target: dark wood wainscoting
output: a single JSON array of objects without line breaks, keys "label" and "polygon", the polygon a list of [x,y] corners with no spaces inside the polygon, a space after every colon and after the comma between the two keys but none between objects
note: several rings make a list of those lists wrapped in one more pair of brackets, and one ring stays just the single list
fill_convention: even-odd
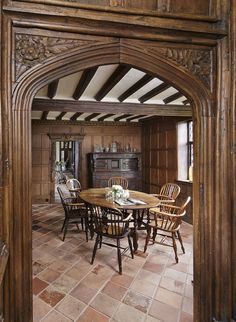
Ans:
[{"label": "dark wood wainscoting", "polygon": [[104,147],[110,147],[112,142],[119,142],[119,149],[124,149],[127,144],[133,149],[137,151],[141,151],[141,128],[140,124],[103,124],[95,122],[88,122],[81,125],[82,123],[71,122],[67,121],[33,121],[32,128],[32,184],[33,202],[49,202],[50,198],[51,172],[51,147],[50,138],[48,135],[68,133],[75,134],[79,132],[82,132],[84,136],[81,145],[81,163],[82,161],[80,178],[83,189],[88,188],[89,184],[89,175],[87,159],[88,154],[94,151],[95,146]]},{"label": "dark wood wainscoting", "polygon": [[161,186],[167,182],[175,182],[177,179],[177,137],[176,124],[179,118],[159,117],[149,121],[143,122],[142,133],[143,168],[143,178],[144,182],[143,184],[145,191],[152,193],[156,193],[160,191]]}]

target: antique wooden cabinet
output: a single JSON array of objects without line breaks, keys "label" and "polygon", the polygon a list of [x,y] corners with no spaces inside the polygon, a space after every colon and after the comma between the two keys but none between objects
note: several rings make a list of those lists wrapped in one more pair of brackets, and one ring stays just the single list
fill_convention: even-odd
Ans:
[{"label": "antique wooden cabinet", "polygon": [[123,153],[117,152],[112,153],[88,153],[89,171],[89,183],[90,187],[106,187],[108,183],[108,179],[113,176],[121,176],[127,178],[129,183],[129,190],[142,190],[142,166],[141,153],[129,153],[125,152]]}]

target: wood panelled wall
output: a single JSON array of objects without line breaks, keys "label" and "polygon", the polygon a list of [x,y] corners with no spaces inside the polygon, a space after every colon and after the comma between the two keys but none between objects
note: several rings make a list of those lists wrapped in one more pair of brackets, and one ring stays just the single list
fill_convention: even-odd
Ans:
[{"label": "wood panelled wall", "polygon": [[[76,7],[87,8],[107,9],[108,10],[125,12],[127,10],[132,11],[132,10],[138,13],[140,12],[152,15],[159,14],[164,14],[169,13],[181,15],[188,14],[194,15],[209,16],[216,16],[217,5],[216,0],[195,1],[175,0],[110,0],[73,0],[75,1],[67,0],[59,0],[58,2],[65,4],[65,2],[70,2],[70,6],[71,5]],[[28,2],[41,2],[38,0],[28,0]],[[44,3],[50,3],[50,0],[45,0]]]},{"label": "wood panelled wall", "polygon": [[157,193],[162,185],[167,182],[174,182],[177,178],[177,140],[176,125],[177,119],[165,117],[161,117],[148,122],[144,122],[142,129],[142,141],[143,163],[143,176],[145,191],[152,193]]},{"label": "wood panelled wall", "polygon": [[140,151],[141,147],[141,127],[137,124],[105,125],[92,122],[82,126],[81,123],[71,123],[55,121],[43,122],[37,121],[33,121],[32,126],[32,196],[33,202],[50,202],[51,163],[51,142],[48,134],[61,134],[84,133],[84,138],[82,142],[82,168],[81,181],[83,189],[88,187],[88,178],[87,157],[88,153],[93,152],[95,144],[103,147],[111,145],[111,142],[117,141],[123,149],[128,142],[133,150]]},{"label": "wood panelled wall", "polygon": [[[142,129],[142,141],[143,163],[143,186],[146,192],[153,193],[159,193],[161,186],[167,182],[176,182],[178,177],[177,168],[178,168],[177,159],[177,136],[176,123],[181,120],[179,118],[161,117],[148,122],[144,122]],[[177,184],[181,187],[181,192],[176,202],[177,204],[181,204],[182,201],[189,196],[192,196],[192,184],[188,182],[178,181]],[[188,207],[186,215],[184,220],[192,224],[193,220],[192,202]]]}]

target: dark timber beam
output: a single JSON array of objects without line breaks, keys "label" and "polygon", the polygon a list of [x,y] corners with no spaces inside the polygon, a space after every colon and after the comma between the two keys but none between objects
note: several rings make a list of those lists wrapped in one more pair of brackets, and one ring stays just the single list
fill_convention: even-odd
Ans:
[{"label": "dark timber beam", "polygon": [[163,100],[165,104],[168,104],[183,96],[183,94],[179,92],[176,93],[167,97]]},{"label": "dark timber beam", "polygon": [[181,102],[185,105],[190,103],[189,102],[188,99],[185,100]]},{"label": "dark timber beam", "polygon": [[126,75],[131,68],[130,66],[120,64],[113,73],[107,80],[100,90],[99,90],[95,96],[96,101],[101,101],[112,88]]},{"label": "dark timber beam", "polygon": [[47,96],[52,99],[56,94],[58,86],[59,80],[56,80],[54,81],[48,85],[48,87]]},{"label": "dark timber beam", "polygon": [[32,110],[41,111],[49,111],[72,112],[86,112],[93,113],[111,113],[116,114],[121,113],[140,114],[149,115],[172,116],[192,116],[191,106],[187,105],[175,105],[153,104],[128,103],[106,102],[80,101],[57,100],[33,99]]},{"label": "dark timber beam", "polygon": [[100,113],[92,113],[92,114],[84,118],[86,119],[83,120],[88,121],[89,121],[98,116]]},{"label": "dark timber beam", "polygon": [[103,121],[108,118],[115,115],[116,114],[109,113],[111,114],[107,114],[98,118],[97,120],[99,121]]},{"label": "dark timber beam", "polygon": [[95,74],[97,70],[97,67],[89,69],[88,69],[83,72],[81,77],[76,88],[74,92],[73,97],[76,100],[78,100],[84,92],[87,87]]},{"label": "dark timber beam", "polygon": [[143,103],[148,100],[164,91],[170,87],[171,87],[171,85],[164,82],[163,83],[159,85],[139,98],[139,100],[142,104]]},{"label": "dark timber beam", "polygon": [[49,111],[45,111],[42,113],[41,120],[46,120],[49,113]]},{"label": "dark timber beam", "polygon": [[131,117],[126,119],[127,122],[129,122],[136,119],[143,117],[145,117],[145,115],[135,115],[137,116],[133,116]]},{"label": "dark timber beam", "polygon": [[114,117],[114,121],[119,121],[128,117],[133,116],[130,114],[124,114],[124,115],[116,117],[115,119]]},{"label": "dark timber beam", "polygon": [[61,112],[56,118],[56,120],[62,120],[63,116],[68,112]]},{"label": "dark timber beam", "polygon": [[151,81],[154,77],[151,76],[146,74],[138,81],[129,88],[122,94],[118,97],[118,99],[121,103],[122,102],[127,98],[144,86]]},{"label": "dark timber beam", "polygon": [[77,118],[83,114],[82,112],[78,112],[74,114],[70,119],[72,121],[76,120]]}]

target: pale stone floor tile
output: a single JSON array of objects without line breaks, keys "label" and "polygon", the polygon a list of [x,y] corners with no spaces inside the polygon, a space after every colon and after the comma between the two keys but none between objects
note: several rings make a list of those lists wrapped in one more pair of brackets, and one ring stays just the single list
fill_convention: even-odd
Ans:
[{"label": "pale stone floor tile", "polygon": [[45,318],[40,321],[41,322],[71,322],[72,320],[66,317],[58,312],[57,312],[53,310],[53,311],[50,312]]},{"label": "pale stone floor tile", "polygon": [[66,316],[73,320],[75,319],[82,313],[86,306],[85,304],[71,296],[68,295],[63,299],[55,309]]},{"label": "pale stone floor tile", "polygon": [[33,322],[39,322],[51,309],[52,308],[43,301],[37,297],[35,296],[33,300]]},{"label": "pale stone floor tile", "polygon": [[110,317],[112,316],[120,304],[120,302],[110,297],[105,294],[99,293],[95,298],[90,305],[92,307],[98,311]]},{"label": "pale stone floor tile", "polygon": [[140,293],[144,295],[149,297],[153,297],[156,287],[156,285],[147,281],[137,280],[136,280],[132,283],[131,288],[132,290]]},{"label": "pale stone floor tile", "polygon": [[159,289],[158,287],[155,297],[155,299],[159,301],[160,302],[168,304],[171,306],[176,307],[174,308],[180,309],[182,304],[182,297],[181,295],[170,291],[160,287]]},{"label": "pale stone floor tile", "polygon": [[125,304],[121,304],[116,312],[113,317],[113,320],[119,322],[144,322],[145,320],[146,315],[142,312],[136,309]]}]

